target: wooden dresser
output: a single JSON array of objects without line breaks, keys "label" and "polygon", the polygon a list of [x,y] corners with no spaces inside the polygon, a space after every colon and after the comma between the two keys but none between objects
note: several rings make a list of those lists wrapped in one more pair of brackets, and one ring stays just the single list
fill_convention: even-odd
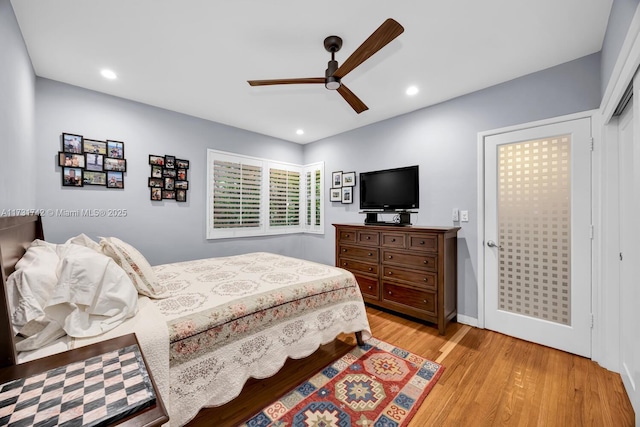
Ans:
[{"label": "wooden dresser", "polygon": [[445,334],[447,324],[457,316],[457,233],[460,227],[436,227],[369,225],[354,224],[333,224],[336,230],[336,266],[349,270],[355,275],[364,298],[365,302],[437,324],[440,334]]}]

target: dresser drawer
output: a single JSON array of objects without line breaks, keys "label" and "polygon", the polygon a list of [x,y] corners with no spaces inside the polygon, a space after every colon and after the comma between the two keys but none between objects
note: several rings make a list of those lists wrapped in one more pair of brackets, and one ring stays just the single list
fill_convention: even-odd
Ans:
[{"label": "dresser drawer", "polygon": [[378,264],[374,264],[342,258],[339,258],[339,267],[346,269],[352,272],[361,272],[376,275],[378,274]]},{"label": "dresser drawer", "polygon": [[405,233],[398,233],[382,232],[382,246],[388,247],[401,248],[405,247]]},{"label": "dresser drawer", "polygon": [[415,250],[421,250],[425,251],[438,252],[438,239],[437,235],[429,234],[413,234],[409,235],[408,242],[408,249]]},{"label": "dresser drawer", "polygon": [[435,289],[437,282],[437,274],[421,271],[409,270],[399,267],[385,265],[383,268],[383,276],[388,279],[398,280],[408,282],[416,286]]},{"label": "dresser drawer", "polygon": [[357,231],[352,229],[346,229],[344,230],[340,230],[338,240],[339,238],[339,242],[350,243],[348,242],[355,243],[356,239]]},{"label": "dresser drawer", "polygon": [[432,315],[436,315],[436,296],[434,292],[424,291],[397,285],[384,281],[383,284],[383,293],[382,298],[384,300],[409,306],[419,310],[424,311]]},{"label": "dresser drawer", "polygon": [[377,278],[373,278],[357,275],[355,275],[357,281],[362,294],[373,298],[378,299],[378,282]]},{"label": "dresser drawer", "polygon": [[379,244],[379,233],[377,232],[365,231],[358,231],[357,236],[357,242],[361,244],[364,244],[378,246]]},{"label": "dresser drawer", "polygon": [[382,254],[382,262],[386,264],[394,264],[405,265],[414,268],[423,268],[432,271],[437,271],[437,255],[421,254],[409,253],[396,251],[386,250],[383,249]]},{"label": "dresser drawer", "polygon": [[340,244],[339,251],[340,257],[345,257],[354,258],[362,260],[368,260],[377,263],[378,261],[378,248],[370,248],[341,245]]}]

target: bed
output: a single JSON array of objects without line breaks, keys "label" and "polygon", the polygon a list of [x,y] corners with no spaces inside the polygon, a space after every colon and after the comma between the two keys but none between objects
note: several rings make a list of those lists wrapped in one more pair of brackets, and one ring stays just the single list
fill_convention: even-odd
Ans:
[{"label": "bed", "polygon": [[[299,359],[311,355],[320,345],[328,343],[343,333],[355,333],[359,345],[371,336],[363,300],[354,276],[346,270],[276,254],[263,252],[145,267],[133,248],[119,246],[120,266],[138,290],[135,310],[115,310],[118,324],[95,315],[96,323],[87,322],[86,330],[106,329],[100,334],[71,332],[36,350],[16,353],[16,345],[22,345],[15,337],[15,293],[10,276],[16,268],[16,264],[35,243],[44,241],[41,218],[37,216],[0,218],[0,262],[4,292],[0,292],[0,368],[135,331],[169,413],[171,426],[185,425],[203,408],[225,404],[235,398],[249,378],[266,378],[275,374],[289,358]],[[103,291],[114,298],[127,299],[113,289]],[[74,243],[95,249],[95,242],[82,240]],[[111,256],[102,240],[103,257]],[[62,278],[65,269],[58,267],[57,274]],[[66,310],[67,319],[76,315]]]}]

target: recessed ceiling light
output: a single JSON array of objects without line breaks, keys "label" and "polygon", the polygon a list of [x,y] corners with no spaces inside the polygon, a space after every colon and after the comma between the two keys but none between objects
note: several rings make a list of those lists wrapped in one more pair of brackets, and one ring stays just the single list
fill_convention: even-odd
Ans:
[{"label": "recessed ceiling light", "polygon": [[297,135],[303,135],[304,133],[305,132],[301,129],[298,129],[296,132]]},{"label": "recessed ceiling light", "polygon": [[112,80],[117,78],[117,77],[116,73],[111,70],[105,69],[104,68],[101,72],[101,75],[106,78]]},{"label": "recessed ceiling light", "polygon": [[419,91],[419,89],[415,86],[411,86],[406,90],[406,94],[410,96],[416,95]]}]

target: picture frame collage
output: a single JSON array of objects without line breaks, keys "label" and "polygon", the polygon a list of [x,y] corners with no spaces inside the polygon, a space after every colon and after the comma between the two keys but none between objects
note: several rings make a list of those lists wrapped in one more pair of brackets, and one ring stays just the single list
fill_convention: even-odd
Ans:
[{"label": "picture frame collage", "polygon": [[356,182],[356,172],[347,172],[337,171],[332,173],[332,181],[330,191],[330,202],[340,202],[343,204],[353,204],[353,193]]},{"label": "picture frame collage", "polygon": [[98,140],[86,138],[82,135],[67,133],[62,133],[62,151],[58,151],[58,165],[62,170],[62,187],[100,186],[112,189],[124,189],[124,174],[127,169],[124,153],[124,142],[112,140]]},{"label": "picture frame collage", "polygon": [[189,164],[189,160],[179,159],[172,155],[166,155],[162,156],[149,154],[150,176],[148,180],[148,185],[150,189],[150,198],[152,201],[173,200],[177,202],[187,202],[187,192],[189,188],[188,176]]}]

